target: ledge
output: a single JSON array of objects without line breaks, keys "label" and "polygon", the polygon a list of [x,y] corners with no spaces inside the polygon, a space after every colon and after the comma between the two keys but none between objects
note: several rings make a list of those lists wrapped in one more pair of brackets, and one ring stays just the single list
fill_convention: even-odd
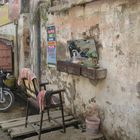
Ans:
[{"label": "ledge", "polygon": [[67,4],[60,3],[59,5],[50,7],[49,10],[49,12],[59,12],[67,10],[73,7],[85,4],[95,1],[100,1],[98,0],[73,0]]},{"label": "ledge", "polygon": [[57,61],[57,70],[61,72],[64,72],[70,74],[81,76],[85,77],[92,80],[96,80],[105,79],[107,75],[107,69],[103,68],[92,68],[80,65],[81,64],[76,64],[66,61]]},{"label": "ledge", "polygon": [[72,0],[71,5],[73,6],[71,7],[76,6],[85,4],[95,1],[100,1],[98,0]]},{"label": "ledge", "polygon": [[49,8],[49,12],[59,12],[67,10],[71,8],[71,5],[67,4],[59,4],[61,5],[54,6]]}]

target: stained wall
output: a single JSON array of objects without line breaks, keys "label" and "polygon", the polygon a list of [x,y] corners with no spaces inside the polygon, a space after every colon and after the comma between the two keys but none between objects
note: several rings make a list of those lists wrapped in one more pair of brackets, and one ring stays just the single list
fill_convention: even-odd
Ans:
[{"label": "stained wall", "polygon": [[[94,97],[101,110],[102,129],[108,140],[136,140],[140,139],[140,94],[139,90],[140,86],[139,82],[140,82],[140,33],[139,31],[140,27],[140,1],[138,0],[128,1],[130,0],[100,0],[77,6],[71,8],[65,11],[52,14],[49,15],[49,19],[47,25],[55,25],[57,32],[56,31],[57,39],[57,55],[60,59],[64,60],[69,59],[69,53],[67,47],[67,41],[73,39],[79,39],[83,38],[83,33],[86,33],[86,35],[91,37],[95,37],[99,43],[99,62],[100,66],[107,69],[107,75],[106,79],[98,81],[90,80],[81,76],[76,76],[64,73],[58,72],[55,68],[51,68],[47,66],[42,62],[43,66],[42,73],[43,74],[42,78],[43,80],[48,79],[54,84],[58,85],[59,88],[66,88],[66,94],[65,96],[67,107],[71,109],[73,113],[75,113],[80,116],[80,114],[84,114],[86,105],[87,107],[90,103]],[[42,47],[47,44],[46,39],[46,29],[42,27]],[[42,60],[46,61],[46,51],[45,46],[42,55]],[[59,51],[60,49],[62,54],[59,56]]]}]

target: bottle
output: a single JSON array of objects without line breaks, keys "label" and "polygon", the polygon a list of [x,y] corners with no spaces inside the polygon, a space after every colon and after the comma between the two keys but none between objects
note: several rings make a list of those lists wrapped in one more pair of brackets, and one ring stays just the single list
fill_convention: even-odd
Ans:
[{"label": "bottle", "polygon": [[72,61],[73,63],[77,63],[77,54],[76,50],[73,50],[73,54]]}]

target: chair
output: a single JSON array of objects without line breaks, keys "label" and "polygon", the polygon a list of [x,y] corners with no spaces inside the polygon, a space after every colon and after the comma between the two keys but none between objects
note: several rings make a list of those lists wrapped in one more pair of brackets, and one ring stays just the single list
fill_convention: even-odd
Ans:
[{"label": "chair", "polygon": [[[29,73],[33,76],[30,76],[33,78],[30,78],[29,74],[25,74],[24,72],[23,76],[22,73],[21,74],[22,76],[20,76],[20,82],[22,82],[22,85],[25,90],[27,97],[27,106],[26,113],[25,126],[26,128],[29,123],[30,125],[30,122],[28,120],[29,113],[29,109],[32,105],[40,114],[40,123],[39,130],[36,130],[36,131],[38,134],[38,140],[41,140],[41,135],[43,119],[43,115],[45,110],[47,111],[49,123],[52,119],[49,112],[51,108],[54,108],[59,107],[61,111],[62,120],[62,124],[64,133],[66,132],[65,121],[64,117],[64,113],[62,97],[62,93],[66,92],[65,91],[64,89],[52,91],[46,91],[46,85],[49,84],[48,82],[44,83],[38,84],[38,81],[34,74],[29,69]],[[41,92],[45,93],[42,101],[43,105],[45,101],[45,105],[44,108],[41,109],[38,102],[39,95]],[[52,104],[51,99],[52,101],[52,97],[56,97],[53,95],[58,95],[59,99],[59,102],[54,104]],[[41,87],[45,88],[43,89],[45,90],[41,90]]]}]

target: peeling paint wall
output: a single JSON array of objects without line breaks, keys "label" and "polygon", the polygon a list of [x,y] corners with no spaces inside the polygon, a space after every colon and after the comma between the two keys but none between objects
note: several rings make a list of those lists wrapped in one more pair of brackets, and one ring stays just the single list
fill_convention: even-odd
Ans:
[{"label": "peeling paint wall", "polygon": [[16,31],[14,23],[11,23],[3,26],[0,26],[0,37],[6,38],[10,40],[14,40],[15,38],[15,31],[16,33],[15,29]]},{"label": "peeling paint wall", "polygon": [[[38,29],[39,28],[38,25],[35,23],[39,20],[36,19],[36,17],[40,16],[35,14],[37,14],[36,9],[38,8],[37,5],[39,0],[30,0],[30,13],[24,13],[20,14],[19,22],[18,35],[19,35],[18,37],[19,49],[18,47],[19,57],[19,70],[20,72],[21,68],[26,67],[31,68],[36,74],[38,78],[38,45],[38,36],[39,38]],[[24,10],[28,10],[26,9],[21,9]],[[34,22],[33,20],[34,18]]]},{"label": "peeling paint wall", "polygon": [[34,72],[39,79],[40,77],[40,51],[39,53],[40,49],[40,15],[38,10],[40,6],[39,1],[41,0],[30,0],[30,12],[29,16],[30,20],[30,51],[31,49],[30,54],[30,66],[29,66]]},{"label": "peeling paint wall", "polygon": [[30,65],[30,60],[29,62],[30,54],[29,39],[30,34],[29,29],[29,14],[21,14],[18,22],[19,26],[18,29],[18,44],[19,60],[19,70],[24,67],[29,67]]},{"label": "peeling paint wall", "polygon": [[[55,14],[49,15],[49,19],[48,24],[52,24],[56,26],[58,46],[57,50],[59,51],[61,48],[61,55],[63,60],[69,58],[69,54],[66,47],[67,40],[74,39],[79,39],[83,38],[83,32],[85,32],[87,36],[90,35],[94,37],[94,30],[92,35],[90,34],[92,27],[99,26],[99,36],[98,40],[100,44],[99,51],[99,62],[101,67],[107,68],[108,73],[106,79],[101,81],[92,81],[86,78],[59,72],[54,68],[49,68],[45,66],[42,68],[43,80],[47,79],[51,81],[55,84],[60,88],[66,88],[66,93],[65,97],[67,106],[72,109],[73,113],[80,114],[84,113],[85,109],[85,106],[90,105],[91,99],[95,97],[97,103],[102,111],[102,126],[104,133],[108,140],[140,140],[140,95],[139,90],[140,74],[140,31],[139,33],[140,25],[140,0],[99,0],[101,1],[96,1],[83,5],[74,7],[66,11]],[[42,38],[44,46],[46,46],[46,32],[45,28],[42,28]],[[41,49],[43,50],[42,57],[45,61],[46,54],[45,49]]]}]

